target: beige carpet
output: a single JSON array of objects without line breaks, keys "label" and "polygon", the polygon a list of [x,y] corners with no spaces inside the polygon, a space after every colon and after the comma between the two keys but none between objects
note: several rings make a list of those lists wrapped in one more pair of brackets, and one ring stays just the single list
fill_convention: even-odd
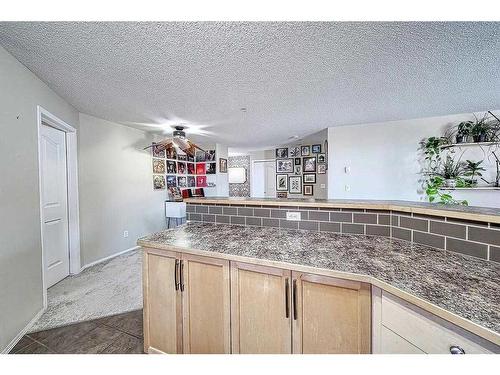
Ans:
[{"label": "beige carpet", "polygon": [[70,276],[48,289],[48,308],[30,331],[35,332],[82,321],[89,320],[130,311],[142,308],[142,287],[141,283],[142,273],[142,255],[140,250],[134,250],[86,269],[77,275]]}]

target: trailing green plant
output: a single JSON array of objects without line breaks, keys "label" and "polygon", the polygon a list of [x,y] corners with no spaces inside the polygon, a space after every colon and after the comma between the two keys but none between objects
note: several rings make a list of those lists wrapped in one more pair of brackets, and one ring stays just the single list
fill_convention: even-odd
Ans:
[{"label": "trailing green plant", "polygon": [[444,178],[440,176],[434,176],[427,179],[426,187],[425,191],[427,196],[428,196],[429,202],[433,203],[446,204],[468,205],[468,202],[465,200],[456,200],[448,193],[442,192],[441,188],[443,187],[444,183]]},{"label": "trailing green plant", "polygon": [[481,166],[484,160],[479,161],[475,162],[470,160],[466,160],[465,171],[464,175],[470,177],[470,185],[473,186],[478,182],[476,181],[475,181],[474,177],[480,177],[482,176],[481,172],[487,170]]},{"label": "trailing green plant", "polygon": [[449,140],[445,137],[429,137],[421,142],[421,146],[424,152],[425,159],[428,163],[430,169],[435,169],[438,165],[440,163],[441,159],[442,146],[448,144]]}]

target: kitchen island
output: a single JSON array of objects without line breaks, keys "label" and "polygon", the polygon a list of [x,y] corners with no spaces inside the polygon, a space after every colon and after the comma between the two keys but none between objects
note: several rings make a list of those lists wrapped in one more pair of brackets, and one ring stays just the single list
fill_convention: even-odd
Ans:
[{"label": "kitchen island", "polygon": [[[144,269],[145,352],[187,353],[202,352],[243,353],[247,352],[318,353],[452,352],[500,352],[500,264],[390,237],[346,234],[267,227],[203,223],[193,223],[141,238],[137,243],[145,249]],[[264,332],[272,327],[275,333]]]}]

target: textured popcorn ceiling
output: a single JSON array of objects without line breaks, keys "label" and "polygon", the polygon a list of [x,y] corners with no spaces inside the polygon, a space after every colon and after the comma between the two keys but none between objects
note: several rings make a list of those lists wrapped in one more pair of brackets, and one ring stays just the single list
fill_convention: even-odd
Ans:
[{"label": "textured popcorn ceiling", "polygon": [[329,126],[414,118],[500,108],[500,23],[178,23],[0,23],[0,44],[81,112],[121,123],[171,124],[179,122],[193,124],[191,132],[206,133],[194,139],[219,141],[239,148],[262,148],[286,142],[291,135],[303,136]]}]

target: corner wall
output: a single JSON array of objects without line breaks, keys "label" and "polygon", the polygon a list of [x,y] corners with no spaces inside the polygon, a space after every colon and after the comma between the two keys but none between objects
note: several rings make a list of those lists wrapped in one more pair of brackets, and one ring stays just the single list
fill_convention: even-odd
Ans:
[{"label": "corner wall", "polygon": [[73,107],[60,97],[4,49],[0,46],[0,238],[0,352],[6,348],[36,315],[43,307],[42,274],[42,262],[38,160],[37,104],[41,106],[78,130],[78,113]]}]

